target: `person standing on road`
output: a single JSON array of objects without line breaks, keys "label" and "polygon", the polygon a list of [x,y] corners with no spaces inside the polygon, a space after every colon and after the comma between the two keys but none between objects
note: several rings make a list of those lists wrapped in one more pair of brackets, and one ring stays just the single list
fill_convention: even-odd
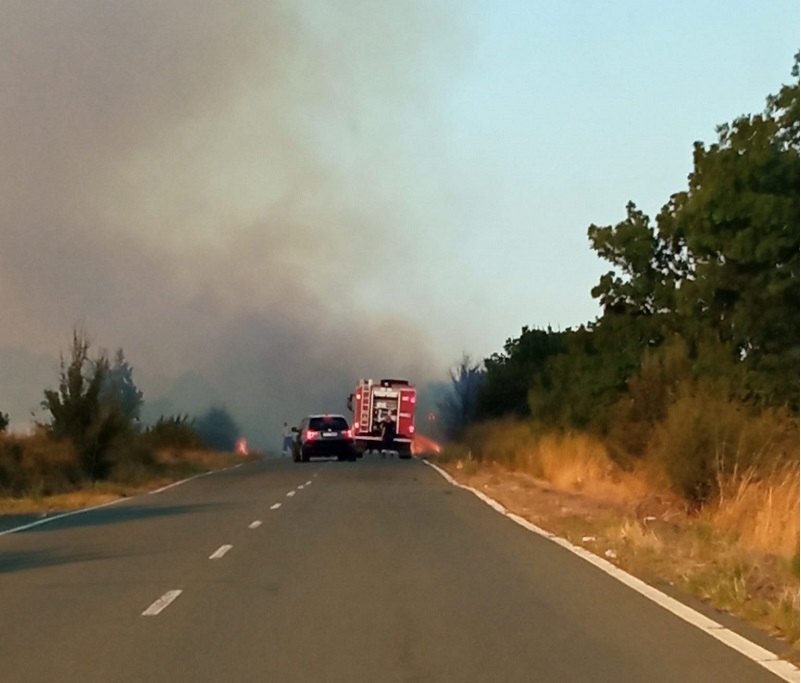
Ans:
[{"label": "person standing on road", "polygon": [[388,411],[382,423],[382,457],[388,453],[392,457],[395,452],[395,440],[396,430],[395,423]]},{"label": "person standing on road", "polygon": [[289,455],[292,447],[293,435],[290,427],[289,427],[287,422],[283,422],[283,434],[282,455],[285,456]]}]

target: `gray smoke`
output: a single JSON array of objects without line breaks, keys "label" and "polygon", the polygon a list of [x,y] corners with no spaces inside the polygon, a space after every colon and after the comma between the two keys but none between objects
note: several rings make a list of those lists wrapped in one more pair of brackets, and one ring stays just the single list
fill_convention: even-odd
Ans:
[{"label": "gray smoke", "polygon": [[442,164],[444,131],[433,98],[458,71],[468,49],[449,3],[407,2],[198,2],[194,0],[45,0],[5,0],[0,12],[0,346],[56,355],[66,348],[73,326],[84,326],[100,347],[123,347],[146,398],[155,399],[186,373],[199,373],[256,441],[273,439],[281,423],[311,410],[342,410],[351,384],[360,376],[407,375],[419,381],[441,377],[452,359],[438,357],[430,331],[417,325],[413,298],[424,308],[426,267],[403,268],[412,253],[431,252],[430,265],[445,256],[437,171]]}]

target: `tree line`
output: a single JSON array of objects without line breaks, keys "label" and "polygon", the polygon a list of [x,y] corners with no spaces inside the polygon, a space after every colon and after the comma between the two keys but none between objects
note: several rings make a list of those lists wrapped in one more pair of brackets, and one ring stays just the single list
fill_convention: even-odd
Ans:
[{"label": "tree line", "polygon": [[[6,437],[0,441],[0,492],[13,495],[25,495],[36,475],[49,482],[42,493],[53,493],[87,481],[92,482],[130,478],[131,472],[157,469],[157,453],[162,449],[233,451],[240,433],[239,427],[224,407],[213,407],[197,418],[184,415],[163,416],[153,425],[141,425],[139,414],[145,398],[133,379],[133,369],[120,348],[111,360],[104,350],[93,354],[87,333],[74,329],[69,353],[61,356],[57,389],[45,389],[41,407],[50,414],[49,420],[35,423],[35,433],[29,439]],[[0,413],[0,434],[7,429],[9,422],[7,414]]]},{"label": "tree line", "polygon": [[[717,476],[730,469],[754,465],[755,456],[743,455],[744,426],[773,415],[772,425],[798,426],[799,386],[799,54],[792,68],[793,82],[767,98],[765,111],[718,126],[714,144],[695,143],[687,188],[672,195],[654,220],[629,202],[624,219],[611,226],[588,226],[590,247],[611,267],[590,293],[601,304],[602,314],[593,322],[568,330],[523,328],[519,337],[507,339],[503,350],[476,364],[465,358],[452,375],[454,391],[451,400],[470,411],[457,420],[451,406],[444,406],[454,433],[474,422],[510,417],[533,420],[558,430],[590,430],[603,438],[615,458],[624,465],[659,450],[674,486],[689,498],[704,500],[714,492]],[[682,445],[671,450],[668,439],[678,440]]]}]

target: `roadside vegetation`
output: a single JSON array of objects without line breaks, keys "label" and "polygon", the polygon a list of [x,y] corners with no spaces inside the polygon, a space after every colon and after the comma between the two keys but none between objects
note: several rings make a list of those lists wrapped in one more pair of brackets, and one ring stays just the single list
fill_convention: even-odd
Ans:
[{"label": "roadside vegetation", "polygon": [[51,509],[72,509],[145,490],[197,473],[227,466],[243,457],[233,453],[239,429],[224,408],[213,408],[196,420],[183,416],[163,416],[155,424],[145,427],[139,423],[139,413],[144,397],[133,381],[133,371],[120,348],[112,362],[104,352],[93,354],[86,333],[75,330],[69,354],[62,355],[56,389],[44,388],[42,406],[50,415],[50,421],[34,424],[30,433],[23,436],[6,433],[9,419],[0,413],[0,513],[21,513]]},{"label": "roadside vegetation", "polygon": [[604,311],[596,321],[568,330],[523,328],[519,337],[506,340],[503,350],[478,363],[465,356],[452,373],[452,393],[440,408],[452,442],[439,457],[464,478],[500,471],[525,475],[545,488],[608,503],[578,517],[551,515],[551,523],[579,544],[587,537],[618,561],[656,580],[668,581],[758,625],[798,647],[799,631],[799,87],[797,54],[791,83],[767,99],[766,111],[719,126],[714,144],[695,143],[688,187],[670,196],[654,222],[631,202],[618,225],[588,227],[589,244],[612,267],[591,291]]}]

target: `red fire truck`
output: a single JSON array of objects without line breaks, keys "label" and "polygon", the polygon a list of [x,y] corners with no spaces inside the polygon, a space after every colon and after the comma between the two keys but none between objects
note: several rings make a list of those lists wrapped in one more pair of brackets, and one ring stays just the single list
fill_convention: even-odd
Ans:
[{"label": "red fire truck", "polygon": [[396,424],[395,446],[401,458],[411,458],[411,447],[415,432],[416,389],[409,381],[400,379],[382,379],[377,381],[370,379],[362,379],[358,383],[353,394],[348,397],[348,407],[353,413],[353,429],[356,448],[361,456],[366,450],[379,449],[381,445],[381,424],[387,413]]}]

